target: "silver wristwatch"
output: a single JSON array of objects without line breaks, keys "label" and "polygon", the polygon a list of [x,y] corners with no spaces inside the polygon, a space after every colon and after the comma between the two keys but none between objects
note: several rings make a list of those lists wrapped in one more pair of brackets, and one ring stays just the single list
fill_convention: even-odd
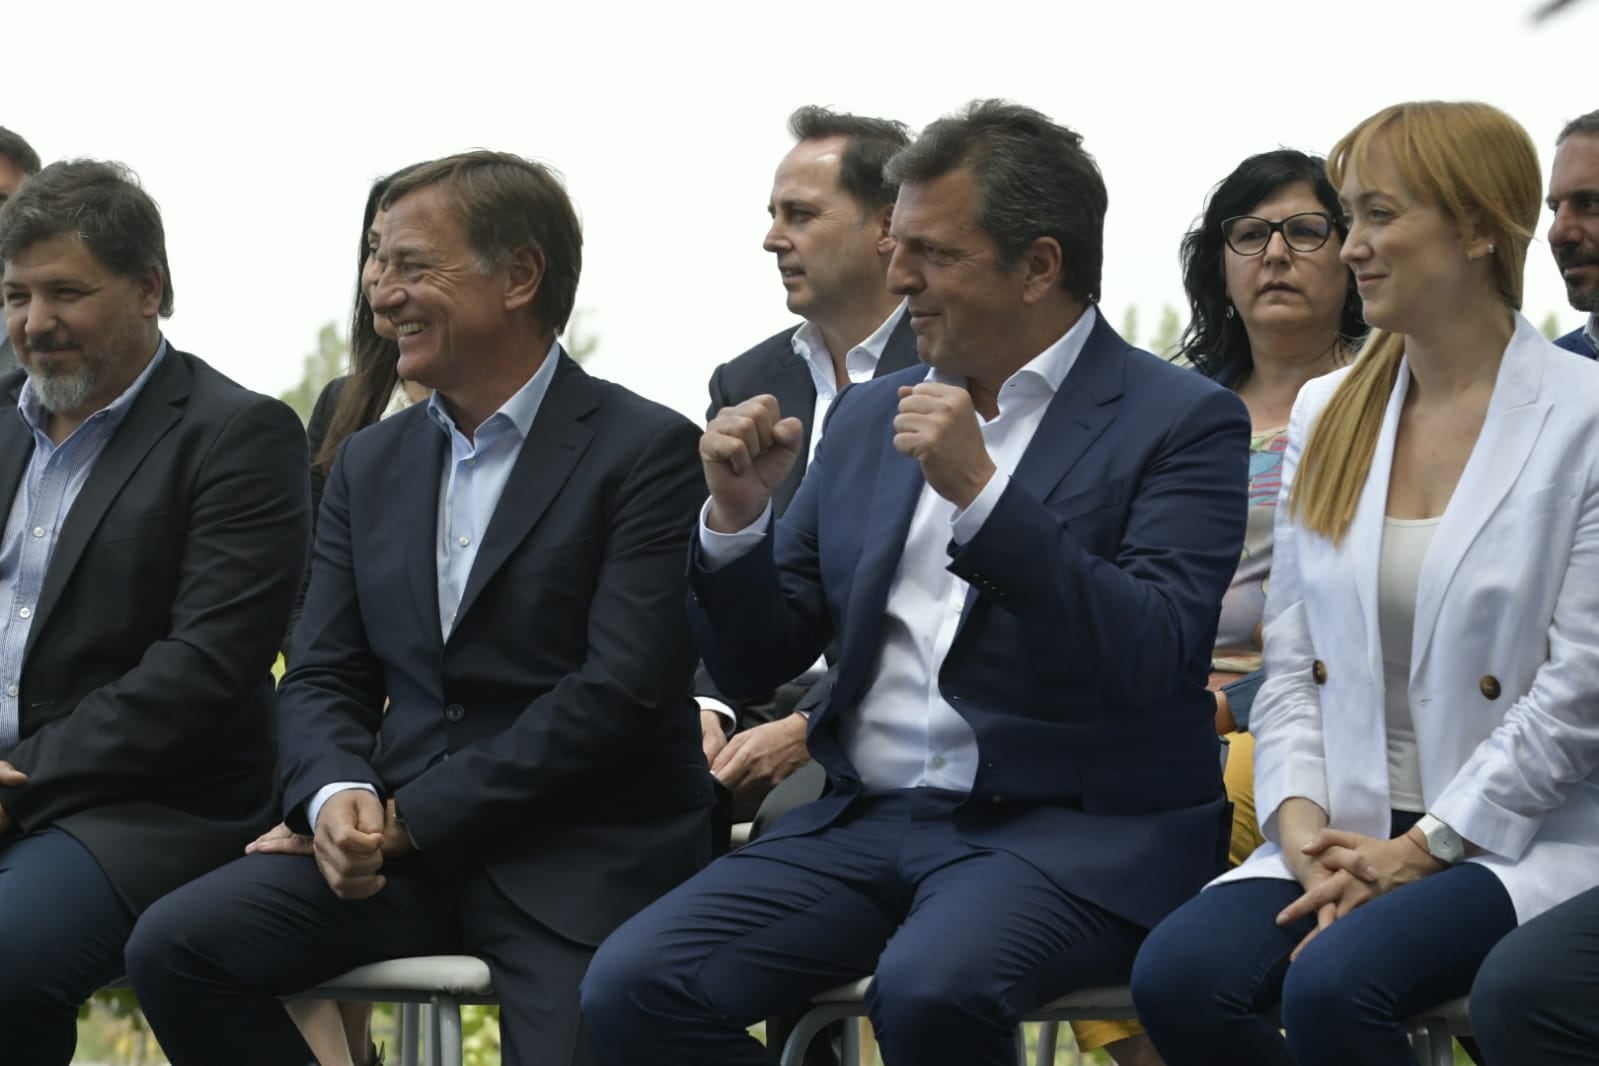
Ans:
[{"label": "silver wristwatch", "polygon": [[1458,833],[1443,821],[1429,813],[1424,815],[1415,823],[1425,839],[1428,852],[1432,857],[1449,866],[1459,863],[1465,856],[1464,842]]}]

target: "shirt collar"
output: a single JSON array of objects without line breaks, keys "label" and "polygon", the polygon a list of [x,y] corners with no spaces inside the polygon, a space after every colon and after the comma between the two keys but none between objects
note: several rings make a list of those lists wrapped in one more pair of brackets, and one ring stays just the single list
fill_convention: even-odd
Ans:
[{"label": "shirt collar", "polygon": [[[1040,385],[1051,395],[1057,392],[1079,357],[1097,319],[1097,308],[1090,304],[1067,332],[1010,376],[1000,390],[999,402],[1003,406],[1006,393],[1015,391],[1030,382]],[[933,367],[927,375],[927,380],[962,386],[966,385],[966,379],[958,375],[943,374]]]},{"label": "shirt collar", "polygon": [[[163,335],[160,339],[156,353],[144,369],[120,395],[104,408],[90,415],[84,424],[92,420],[103,422],[112,428],[119,424],[167,353],[169,347]],[[26,379],[18,396],[17,410],[25,424],[36,434],[47,433],[48,415],[29,375]]]},{"label": "shirt collar", "polygon": [[[477,429],[503,424],[508,424],[514,428],[519,438],[525,440],[546,394],[564,350],[558,341],[554,341],[539,368],[532,377]],[[458,430],[436,391],[429,399],[427,407],[428,416],[448,434]]]},{"label": "shirt collar", "polygon": [[1585,321],[1582,332],[1588,343],[1591,350],[1599,352],[1599,314],[1590,314],[1589,318]]},{"label": "shirt collar", "polygon": [[[902,301],[875,331],[860,343],[845,353],[846,372],[856,371],[875,372],[880,362],[889,339],[905,310],[906,302]],[[820,328],[807,319],[791,337],[791,348],[801,358],[819,368],[825,362],[825,374],[831,380],[833,371],[830,354]]]}]

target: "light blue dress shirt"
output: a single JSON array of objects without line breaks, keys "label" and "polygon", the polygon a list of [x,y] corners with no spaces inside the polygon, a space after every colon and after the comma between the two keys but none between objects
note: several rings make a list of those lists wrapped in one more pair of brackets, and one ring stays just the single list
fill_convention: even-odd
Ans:
[{"label": "light blue dress shirt", "polygon": [[13,498],[0,543],[0,663],[0,753],[10,750],[20,739],[20,687],[24,653],[37,604],[61,528],[102,452],[146,383],[169,349],[163,338],[146,369],[109,405],[93,414],[58,446],[47,434],[48,417],[30,380],[24,382],[18,398],[17,412],[34,438],[35,446],[21,485]]},{"label": "light blue dress shirt", "polygon": [[[531,379],[476,429],[471,440],[456,426],[436,392],[428,401],[426,415],[448,438],[451,452],[441,475],[436,542],[437,587],[442,638],[447,641],[453,631],[464,590],[482,540],[552,380],[563,350],[556,341]],[[317,790],[306,810],[313,830],[324,803],[335,793],[353,788],[376,792],[367,782],[333,782]]]}]

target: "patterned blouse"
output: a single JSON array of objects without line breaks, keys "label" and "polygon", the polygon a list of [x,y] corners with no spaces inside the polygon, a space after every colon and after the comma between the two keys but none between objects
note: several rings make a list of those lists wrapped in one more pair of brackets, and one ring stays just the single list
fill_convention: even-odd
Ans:
[{"label": "patterned blouse", "polygon": [[1249,506],[1246,533],[1240,563],[1230,586],[1223,598],[1213,664],[1213,670],[1243,674],[1259,669],[1261,662],[1259,628],[1263,619],[1270,573],[1273,523],[1281,482],[1281,465],[1287,442],[1287,426],[1254,432],[1250,443]]}]

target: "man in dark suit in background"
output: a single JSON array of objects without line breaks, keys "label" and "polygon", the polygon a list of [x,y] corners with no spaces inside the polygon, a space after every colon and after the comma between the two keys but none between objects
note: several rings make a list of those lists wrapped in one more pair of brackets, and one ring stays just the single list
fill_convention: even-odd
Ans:
[{"label": "man in dark suit in background", "polygon": [[886,1063],[1013,1064],[1015,1023],[1033,1008],[1077,987],[1124,982],[1146,931],[1222,868],[1229,830],[1207,681],[1221,598],[1235,570],[1245,531],[1249,419],[1233,393],[1122,341],[1098,313],[1106,188],[1076,134],[1023,107],[989,100],[931,125],[888,168],[900,181],[889,284],[906,298],[925,364],[851,389],[834,405],[823,446],[783,520],[773,522],[771,500],[801,448],[802,426],[768,395],[720,413],[699,446],[710,491],[690,565],[690,620],[709,671],[733,694],[758,691],[791,675],[837,638],[838,681],[809,721],[809,750],[830,775],[830,793],[793,811],[622,926],[595,956],[582,992],[590,1027],[612,1066],[757,1066],[767,1054],[743,1028],[831,986],[875,972],[866,1002]]},{"label": "man in dark suit in background", "polygon": [[[788,126],[797,143],[779,163],[768,206],[772,221],[763,246],[774,255],[790,311],[805,319],[717,368],[711,378],[709,416],[765,393],[801,420],[804,439],[794,465],[772,495],[779,516],[794,496],[821,435],[826,412],[837,394],[851,384],[898,371],[917,362],[915,340],[899,297],[890,292],[884,278],[892,248],[888,233],[897,186],[883,175],[888,160],[909,142],[908,131],[900,122],[838,113],[810,105],[792,113]],[[805,749],[805,713],[828,689],[825,663],[818,663],[772,692],[741,700],[725,699],[702,668],[696,680],[705,755],[720,783],[738,796],[729,817],[746,821],[769,791],[810,759]],[[826,777],[818,773],[790,785],[801,800],[816,797]]]},{"label": "man in dark suit in background", "polygon": [[[41,168],[40,156],[21,136],[6,128],[0,126],[0,205],[17,192],[26,177],[38,173]],[[19,364],[9,336],[0,336],[0,375],[14,369]]]},{"label": "man in dark suit in background", "polygon": [[230,859],[272,819],[273,660],[305,562],[308,536],[307,451],[297,417],[281,402],[249,392],[163,340],[158,320],[172,311],[172,288],[159,210],[128,173],[116,165],[81,161],[46,167],[0,210],[6,326],[24,368],[0,377],[0,492],[8,509],[0,551],[0,860],[0,1024],[6,1062],[64,1066],[74,1055],[77,1008],[95,989],[123,973],[123,947],[137,914],[161,895]]},{"label": "man in dark suit in background", "polygon": [[577,987],[596,945],[624,919],[707,861],[712,792],[689,696],[694,654],[682,619],[683,561],[704,490],[691,422],[578,368],[555,339],[572,312],[581,261],[581,230],[565,190],[547,169],[511,155],[476,151],[420,166],[389,187],[373,308],[397,327],[400,376],[435,390],[432,398],[346,439],[325,486],[309,589],[280,694],[280,754],[288,826],[314,835],[314,856],[250,855],[174,893],[146,914],[127,949],[129,976],[159,1040],[175,1066],[284,1066],[309,1055],[276,998],[372,960],[467,951],[487,960],[500,1001],[505,1063],[588,1064],[596,1061],[577,1008]]},{"label": "man in dark suit in background", "polygon": [[1567,287],[1568,299],[1574,309],[1588,313],[1589,318],[1581,327],[1555,340],[1558,345],[1593,359],[1599,352],[1599,332],[1595,316],[1599,309],[1599,111],[1592,111],[1567,123],[1556,140],[1557,149],[1552,167],[1547,202],[1554,217],[1547,235],[1550,248]]}]

